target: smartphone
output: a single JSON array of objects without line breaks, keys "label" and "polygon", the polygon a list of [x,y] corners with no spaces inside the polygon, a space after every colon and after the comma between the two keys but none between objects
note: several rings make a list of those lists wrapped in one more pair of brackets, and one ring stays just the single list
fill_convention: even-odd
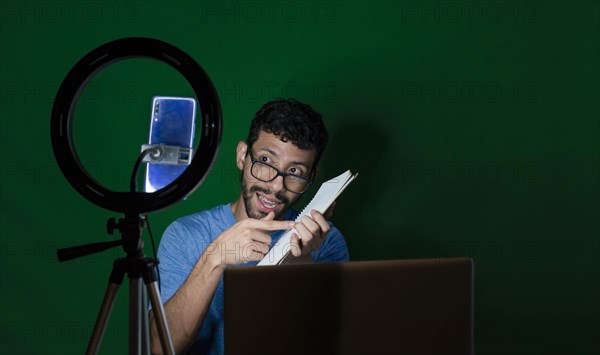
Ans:
[{"label": "smartphone", "polygon": [[[191,149],[193,145],[195,130],[196,102],[195,98],[179,97],[155,96],[152,101],[151,121],[150,125],[149,144],[161,144]],[[149,163],[146,165],[145,188],[145,192],[154,192],[168,185],[177,179],[187,167],[187,165],[170,165],[155,163]]]}]

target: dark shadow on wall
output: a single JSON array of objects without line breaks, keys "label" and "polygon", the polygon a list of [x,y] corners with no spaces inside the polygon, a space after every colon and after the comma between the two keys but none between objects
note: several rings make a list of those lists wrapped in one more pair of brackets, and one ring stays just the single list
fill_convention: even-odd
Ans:
[{"label": "dark shadow on wall", "polygon": [[367,259],[372,259],[381,254],[377,250],[385,247],[381,242],[386,243],[385,239],[381,239],[377,245],[371,242],[374,233],[378,233],[377,222],[382,212],[381,208],[390,208],[379,204],[382,194],[391,194],[395,193],[396,182],[393,174],[386,174],[389,166],[395,163],[395,153],[392,148],[392,137],[383,129],[384,125],[373,123],[383,121],[376,117],[367,117],[367,114],[357,116],[345,116],[342,123],[330,129],[330,142],[321,162],[319,176],[312,194],[316,193],[317,187],[323,182],[336,176],[349,169],[354,173],[359,173],[358,177],[344,192],[338,199],[332,220],[344,235],[348,244],[352,260]]}]

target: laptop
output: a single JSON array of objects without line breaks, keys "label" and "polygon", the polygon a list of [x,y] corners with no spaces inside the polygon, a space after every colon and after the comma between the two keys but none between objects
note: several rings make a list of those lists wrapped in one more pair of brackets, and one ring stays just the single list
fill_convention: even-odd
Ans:
[{"label": "laptop", "polygon": [[396,354],[425,355],[459,355],[473,354],[473,261],[469,258],[449,258],[382,261],[366,261],[341,263],[255,267],[236,267],[227,269],[224,274],[224,346],[226,355],[282,354],[373,355]]}]

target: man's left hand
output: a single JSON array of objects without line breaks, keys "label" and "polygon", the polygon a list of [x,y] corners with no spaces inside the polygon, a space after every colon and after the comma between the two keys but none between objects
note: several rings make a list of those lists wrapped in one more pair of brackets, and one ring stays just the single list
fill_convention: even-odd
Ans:
[{"label": "man's left hand", "polygon": [[325,212],[325,215],[315,210],[310,211],[310,216],[303,216],[300,221],[296,223],[295,228],[298,233],[293,233],[290,240],[291,252],[294,257],[310,254],[311,252],[320,248],[327,236],[330,230],[330,225],[326,220],[332,216],[335,203]]}]

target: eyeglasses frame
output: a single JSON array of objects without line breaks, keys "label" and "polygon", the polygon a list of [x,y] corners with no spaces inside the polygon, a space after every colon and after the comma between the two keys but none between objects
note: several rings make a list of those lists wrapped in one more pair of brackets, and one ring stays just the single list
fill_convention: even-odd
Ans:
[{"label": "eyeglasses frame", "polygon": [[[309,179],[292,174],[281,172],[280,170],[273,166],[264,162],[258,161],[260,160],[255,159],[251,149],[248,149],[248,154],[250,158],[252,164],[250,168],[250,174],[255,178],[263,182],[269,182],[274,181],[277,177],[282,176],[283,178],[283,185],[286,190],[296,194],[302,194],[307,191],[310,186],[313,182],[313,178]],[[253,168],[256,163],[264,165],[271,168],[276,171],[276,175],[270,180],[264,180],[255,176],[252,172]],[[296,192],[288,189],[286,185],[285,186],[285,181],[287,176],[291,176],[295,178],[303,180],[307,182],[306,188],[301,192]],[[314,173],[314,166],[309,174],[311,177]]]}]

